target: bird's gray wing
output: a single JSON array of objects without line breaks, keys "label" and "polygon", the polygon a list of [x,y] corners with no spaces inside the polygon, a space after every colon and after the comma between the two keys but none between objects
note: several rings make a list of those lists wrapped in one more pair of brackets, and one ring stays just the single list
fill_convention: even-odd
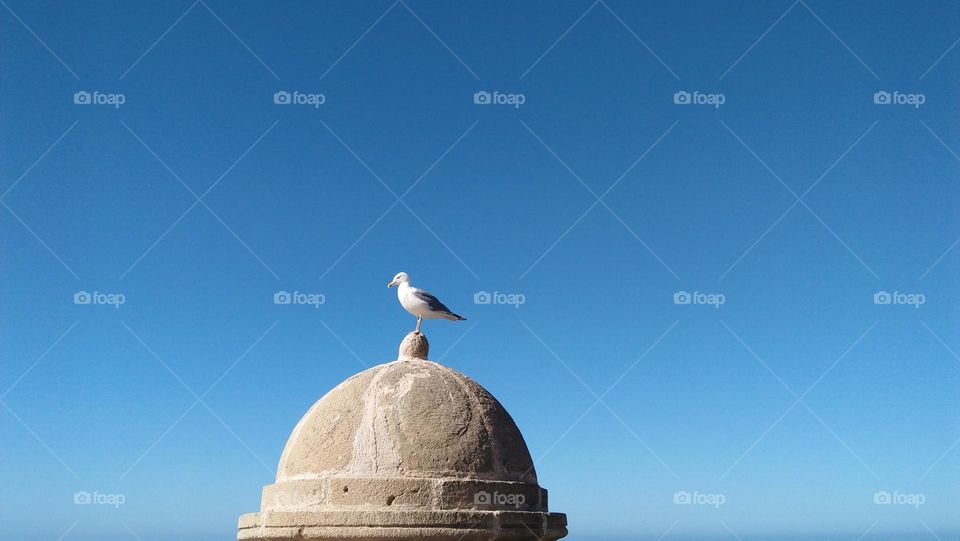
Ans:
[{"label": "bird's gray wing", "polygon": [[452,311],[448,308],[432,294],[426,291],[418,289],[413,292],[414,296],[421,300],[425,301],[428,305],[431,311],[438,312],[452,313]]}]

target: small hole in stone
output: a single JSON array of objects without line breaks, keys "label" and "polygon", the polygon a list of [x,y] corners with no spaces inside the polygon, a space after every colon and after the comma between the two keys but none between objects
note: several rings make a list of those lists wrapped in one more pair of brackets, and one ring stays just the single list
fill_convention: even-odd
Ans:
[{"label": "small hole in stone", "polygon": [[387,506],[391,506],[394,501],[396,497],[397,496],[391,495],[389,496],[388,496],[386,500],[386,504]]},{"label": "small hole in stone", "polygon": [[342,490],[345,493],[347,493],[349,490],[347,486],[344,486]]}]

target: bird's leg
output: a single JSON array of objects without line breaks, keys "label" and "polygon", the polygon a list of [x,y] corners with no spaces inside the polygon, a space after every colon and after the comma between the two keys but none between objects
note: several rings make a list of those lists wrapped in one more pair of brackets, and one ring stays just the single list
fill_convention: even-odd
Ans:
[{"label": "bird's leg", "polygon": [[419,334],[420,332],[421,324],[422,320],[422,316],[418,316],[417,319],[417,323],[416,328],[414,332]]}]

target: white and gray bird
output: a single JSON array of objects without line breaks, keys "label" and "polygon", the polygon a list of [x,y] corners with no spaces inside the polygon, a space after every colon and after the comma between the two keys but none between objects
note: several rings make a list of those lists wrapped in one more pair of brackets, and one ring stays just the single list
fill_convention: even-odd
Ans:
[{"label": "white and gray bird", "polygon": [[404,272],[400,272],[387,284],[387,288],[398,286],[398,299],[402,307],[411,314],[417,317],[417,324],[414,332],[419,333],[423,319],[432,319],[465,320],[467,319],[453,312],[429,292],[412,286],[408,275]]}]

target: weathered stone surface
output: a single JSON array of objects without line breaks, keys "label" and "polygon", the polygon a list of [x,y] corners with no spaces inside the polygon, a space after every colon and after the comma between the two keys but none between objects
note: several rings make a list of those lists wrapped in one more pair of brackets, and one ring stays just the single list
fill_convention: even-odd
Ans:
[{"label": "weathered stone surface", "polygon": [[261,511],[240,517],[238,540],[299,539],[428,539],[441,541],[555,539],[566,535],[566,515],[547,512],[546,491],[539,487],[530,454],[519,430],[502,405],[476,382],[456,371],[425,359],[429,348],[425,335],[410,332],[403,340],[397,361],[373,367],[344,381],[314,404],[293,430],[280,460],[276,483],[263,488]]},{"label": "weathered stone surface", "polygon": [[567,535],[565,515],[558,513],[469,511],[364,511],[342,510],[311,513],[290,513],[282,512],[246,514],[240,517],[238,540],[310,539],[317,540],[356,539],[374,540],[385,539],[429,539],[434,541],[463,539],[476,540],[540,540],[551,541]]}]

